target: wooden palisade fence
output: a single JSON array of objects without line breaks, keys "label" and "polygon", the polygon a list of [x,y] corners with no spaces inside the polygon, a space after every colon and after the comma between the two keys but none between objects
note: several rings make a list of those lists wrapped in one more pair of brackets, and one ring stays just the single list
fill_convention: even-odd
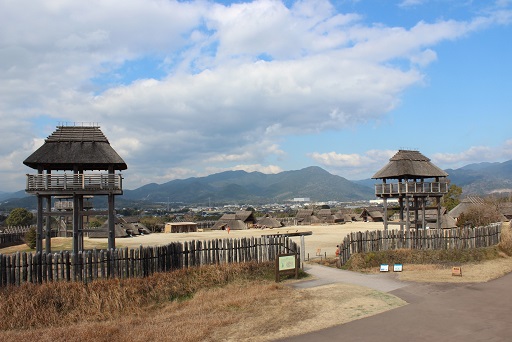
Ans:
[{"label": "wooden palisade fence", "polygon": [[18,253],[11,255],[0,255],[0,286],[19,285],[26,282],[37,283],[56,281],[76,281],[89,282],[97,279],[145,277],[157,272],[164,272],[177,269],[205,265],[232,263],[253,261],[262,262],[275,260],[277,254],[284,253],[296,253],[300,255],[299,246],[288,238],[284,237],[254,238],[256,237],[236,239],[220,239],[208,241],[193,241],[181,243],[177,242],[162,246],[131,249],[126,248],[110,250],[90,250],[74,254],[67,251],[63,251],[56,253]]},{"label": "wooden palisade fence", "polygon": [[384,230],[360,232],[354,232],[347,235],[339,247],[339,256],[341,265],[345,264],[350,258],[352,254],[392,250],[405,248],[410,249],[436,250],[441,249],[464,249],[484,247],[488,247],[499,243],[501,234],[501,222],[484,227],[444,229],[414,230],[409,231],[391,230],[386,231]]},{"label": "wooden palisade fence", "polygon": [[6,246],[14,244],[18,244],[24,242],[25,235],[32,226],[8,226],[0,232],[0,246]]}]

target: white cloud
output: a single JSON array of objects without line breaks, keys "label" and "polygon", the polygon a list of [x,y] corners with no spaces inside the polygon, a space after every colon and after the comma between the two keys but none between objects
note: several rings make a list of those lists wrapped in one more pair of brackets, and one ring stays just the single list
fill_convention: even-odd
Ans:
[{"label": "white cloud", "polygon": [[471,163],[476,163],[488,161],[502,161],[512,159],[512,140],[508,140],[501,146],[494,147],[486,146],[473,146],[466,150],[458,153],[436,153],[432,156],[432,160],[434,163],[438,163],[444,167],[459,167]]},{"label": "white cloud", "polygon": [[364,155],[358,154],[345,154],[334,152],[321,153],[315,152],[307,155],[312,159],[319,164],[334,173],[346,177],[361,179],[370,177],[387,163],[392,156],[396,153],[396,151],[386,150],[371,150],[364,153]]},{"label": "white cloud", "polygon": [[[112,0],[41,2],[0,0],[2,29],[0,33],[0,133],[5,140],[21,142],[43,137],[51,133],[46,127],[50,121],[98,122],[113,146],[128,163],[126,184],[132,187],[165,177],[203,174],[208,167],[222,169],[241,167],[275,170],[280,166],[263,166],[288,154],[279,145],[280,139],[288,134],[318,133],[327,130],[337,130],[378,119],[399,105],[403,91],[422,82],[424,77],[421,68],[436,60],[435,44],[461,37],[494,21],[505,22],[511,18],[505,12],[464,22],[449,20],[432,23],[420,22],[412,28],[366,25],[361,15],[354,13],[340,13],[327,1],[298,1],[288,9],[281,1],[259,0],[227,6],[203,1],[181,2],[151,0],[143,1]],[[0,149],[3,170],[26,172],[21,162],[33,151],[19,143],[13,148],[4,144]],[[357,168],[371,158],[369,154],[347,158],[318,154],[313,157],[337,167]],[[144,72],[145,68],[158,70],[161,76],[153,78]],[[395,61],[407,61],[411,66],[395,65]],[[141,69],[140,75],[130,68],[131,64]]]}]

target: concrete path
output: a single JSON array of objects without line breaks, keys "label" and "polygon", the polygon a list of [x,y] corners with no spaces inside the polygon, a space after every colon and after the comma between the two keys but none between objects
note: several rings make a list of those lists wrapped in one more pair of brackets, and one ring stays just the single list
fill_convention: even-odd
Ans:
[{"label": "concrete path", "polygon": [[[392,284],[395,280],[377,276],[344,275],[334,276],[329,272],[313,266],[309,271],[320,275],[325,273],[328,277],[324,281],[339,279],[358,281],[353,284],[364,285],[366,281],[373,288],[388,292],[407,301],[408,305],[373,316],[350,322],[345,324],[295,337],[284,339],[280,341],[331,341],[337,340],[360,341],[437,341],[512,341],[512,273],[487,283],[465,284],[405,283],[401,286]],[[321,283],[323,279],[319,278],[316,282]],[[368,281],[371,277],[375,280]]]},{"label": "concrete path", "polygon": [[299,288],[306,288],[336,283],[345,283],[363,286],[384,292],[388,292],[407,286],[408,283],[396,280],[393,276],[393,272],[367,275],[355,272],[338,269],[331,267],[323,266],[316,264],[306,264],[304,270],[314,278],[292,284],[292,287]]}]

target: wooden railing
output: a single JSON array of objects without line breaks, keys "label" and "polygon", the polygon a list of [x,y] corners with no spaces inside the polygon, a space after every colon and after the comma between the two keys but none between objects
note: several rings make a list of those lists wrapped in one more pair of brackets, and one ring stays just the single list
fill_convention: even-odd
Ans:
[{"label": "wooden railing", "polygon": [[353,254],[375,252],[387,250],[406,249],[435,250],[444,249],[464,249],[494,246],[500,242],[501,232],[501,223],[496,223],[484,227],[468,228],[413,230],[409,231],[391,230],[388,231],[384,230],[360,232],[355,232],[348,234],[339,246],[339,256],[341,265],[345,264]]},{"label": "wooden railing", "polygon": [[220,239],[208,241],[175,242],[167,245],[154,247],[141,247],[134,249],[92,250],[81,252],[76,254],[66,251],[55,253],[18,253],[10,255],[0,255],[0,286],[13,285],[19,285],[23,283],[41,283],[55,281],[74,281],[89,282],[99,279],[145,277],[158,272],[165,272],[177,269],[204,265],[246,262],[252,261],[257,262],[273,261],[279,253],[295,253],[300,256],[300,247],[288,237],[275,237],[257,238],[253,237],[237,239]]},{"label": "wooden railing", "polygon": [[376,196],[389,195],[422,194],[444,194],[448,192],[449,184],[446,182],[398,182],[396,183],[389,183],[375,184],[375,192]]},{"label": "wooden railing", "polygon": [[33,175],[27,174],[26,191],[61,190],[122,190],[122,176],[119,174],[39,174]]}]

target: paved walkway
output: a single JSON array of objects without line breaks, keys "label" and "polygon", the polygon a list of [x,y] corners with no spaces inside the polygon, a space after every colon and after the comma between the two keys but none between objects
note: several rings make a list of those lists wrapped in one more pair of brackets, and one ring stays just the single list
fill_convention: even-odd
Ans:
[{"label": "paved walkway", "polygon": [[[299,336],[285,339],[280,341],[332,341],[336,340],[361,341],[437,341],[512,341],[512,274],[486,283],[467,284],[429,283],[400,283],[387,275],[368,276],[340,270],[325,271],[322,266],[311,266],[307,271],[319,278],[310,283],[325,284],[338,281],[362,285],[390,293],[407,301],[408,305],[373,316]],[[333,275],[331,271],[340,272],[339,276]],[[324,273],[328,278],[320,278]],[[303,286],[309,282],[302,282]]]},{"label": "paved walkway", "polygon": [[364,286],[384,292],[388,292],[407,286],[409,283],[398,281],[392,276],[394,272],[368,275],[355,272],[343,270],[331,267],[323,266],[316,264],[305,264],[305,271],[313,277],[313,279],[294,283],[292,286],[296,288],[305,288],[337,283],[346,283]]}]

